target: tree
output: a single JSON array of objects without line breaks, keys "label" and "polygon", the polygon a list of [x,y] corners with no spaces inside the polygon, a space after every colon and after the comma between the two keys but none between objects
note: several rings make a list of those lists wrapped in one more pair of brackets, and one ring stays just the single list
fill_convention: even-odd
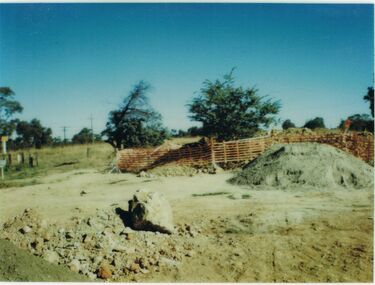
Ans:
[{"label": "tree", "polygon": [[109,119],[106,125],[106,129],[101,134],[107,137],[106,142],[110,143],[114,148],[142,146],[153,146],[161,144],[168,135],[168,130],[161,125],[161,115],[153,110],[153,109],[149,104],[147,94],[150,89],[150,85],[141,80],[133,89],[120,106],[119,109],[111,111],[109,115]]},{"label": "tree", "polygon": [[199,95],[193,99],[191,104],[188,105],[191,119],[202,123],[202,131],[203,135],[215,137],[219,140],[239,139],[253,136],[262,127],[268,127],[271,123],[275,121],[274,115],[278,113],[280,108],[280,102],[271,100],[257,94],[258,90],[251,88],[236,87],[232,70],[229,74],[225,75],[222,81],[218,80],[212,82],[208,80],[204,82]]},{"label": "tree", "polygon": [[87,128],[83,128],[79,133],[75,134],[72,138],[72,143],[77,144],[86,144],[92,142],[94,136],[94,141],[95,139],[95,135],[93,135],[92,130]]},{"label": "tree", "polygon": [[15,140],[15,144],[19,147],[24,147],[22,148],[31,147],[40,148],[43,146],[52,144],[53,140],[52,135],[52,129],[43,127],[38,119],[33,119],[29,122],[25,121],[18,121],[16,128],[17,137]]},{"label": "tree", "polygon": [[15,94],[11,88],[7,87],[0,87],[0,135],[2,136],[7,135],[5,136],[10,136],[13,132],[15,128],[18,121],[17,119],[12,119],[14,114],[22,112],[23,108],[19,102],[13,99]]},{"label": "tree", "polygon": [[373,118],[374,116],[374,88],[372,87],[368,87],[368,89],[367,94],[362,98],[366,101],[370,103],[370,108],[372,116]]},{"label": "tree", "polygon": [[309,120],[305,123],[304,128],[314,129],[321,128],[325,128],[324,119],[320,117],[316,117],[316,118]]},{"label": "tree", "polygon": [[[359,131],[359,132],[367,130],[367,131],[372,132],[374,131],[374,120],[367,114],[354,114],[356,115],[349,116],[348,119],[349,119],[351,123],[349,129],[350,130],[355,131]],[[340,124],[338,127],[342,129],[344,129],[345,120],[341,120]]]},{"label": "tree", "polygon": [[290,128],[294,128],[296,127],[294,123],[290,121],[292,120],[288,119],[284,121],[282,125],[282,127],[285,131],[286,130]]}]

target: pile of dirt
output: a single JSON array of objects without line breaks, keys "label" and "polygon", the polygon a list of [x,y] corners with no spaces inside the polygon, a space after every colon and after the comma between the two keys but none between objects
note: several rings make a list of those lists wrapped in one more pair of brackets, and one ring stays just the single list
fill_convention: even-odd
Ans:
[{"label": "pile of dirt", "polygon": [[164,165],[156,167],[147,172],[153,175],[163,177],[184,176],[193,176],[197,174],[198,174],[198,169],[188,166],[184,165],[166,164],[168,165]]},{"label": "pile of dirt", "polygon": [[361,160],[349,154],[334,147],[327,145],[315,143],[299,143],[295,144],[274,145],[255,160],[243,168],[245,169],[229,180],[230,183],[234,184],[256,186],[269,186],[281,188],[300,187],[305,185],[322,188],[337,187],[343,187],[359,189],[373,187],[373,168]]},{"label": "pile of dirt", "polygon": [[76,273],[72,272],[65,268],[57,265],[52,264],[42,259],[35,256],[24,250],[18,248],[9,241],[0,239],[0,281],[23,281],[42,282],[51,281],[58,282],[70,281],[81,282],[88,280],[83,276]]},{"label": "pile of dirt", "polygon": [[[33,209],[26,209],[23,214],[12,219],[4,224],[0,235],[2,239],[8,240],[21,249],[25,249],[35,255],[43,258],[51,263],[64,265],[74,272],[82,274],[93,280],[100,278],[114,281],[125,280],[131,280],[136,274],[148,274],[154,272],[161,272],[177,267],[182,259],[191,257],[193,248],[192,239],[200,232],[187,225],[177,225],[175,235],[168,235],[155,232],[135,231],[127,226],[128,213],[118,208],[97,211],[95,215],[88,217],[74,217],[69,227],[63,227],[56,224],[49,224],[40,218],[37,212]],[[56,277],[55,281],[60,280]]]}]

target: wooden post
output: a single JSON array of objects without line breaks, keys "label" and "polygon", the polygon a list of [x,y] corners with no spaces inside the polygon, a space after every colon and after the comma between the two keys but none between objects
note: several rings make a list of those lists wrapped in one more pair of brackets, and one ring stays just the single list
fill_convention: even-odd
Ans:
[{"label": "wooden post", "polygon": [[35,155],[35,165],[38,166],[39,166],[38,157],[38,152],[36,152]]},{"label": "wooden post", "polygon": [[237,158],[237,162],[240,161],[239,145],[238,139],[236,142],[236,148]]},{"label": "wooden post", "polygon": [[21,162],[23,166],[25,162],[25,160],[24,151],[23,153],[22,151],[21,156]]},{"label": "wooden post", "polygon": [[214,144],[214,140],[211,136],[210,140],[210,144],[211,158],[211,163],[214,164],[215,164],[215,157]]},{"label": "wooden post", "polygon": [[8,166],[10,167],[12,164],[12,157],[11,153],[8,153]]},{"label": "wooden post", "polygon": [[86,151],[87,158],[90,158],[90,149],[91,148],[87,147],[87,153]]},{"label": "wooden post", "polygon": [[224,162],[227,163],[226,148],[225,141],[223,141],[223,145],[224,157]]},{"label": "wooden post", "polygon": [[31,154],[29,154],[29,167],[32,168],[33,168],[34,164],[33,166],[33,158]]}]

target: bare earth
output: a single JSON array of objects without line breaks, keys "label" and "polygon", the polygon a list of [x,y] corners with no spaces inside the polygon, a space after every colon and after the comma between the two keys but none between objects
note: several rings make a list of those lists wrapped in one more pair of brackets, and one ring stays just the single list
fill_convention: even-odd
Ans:
[{"label": "bare earth", "polygon": [[[321,281],[352,282],[371,282],[373,278],[373,190],[311,189],[289,190],[266,189],[260,190],[251,190],[245,187],[231,185],[226,182],[234,174],[224,173],[214,175],[202,174],[190,177],[141,178],[131,174],[104,174],[89,169],[51,175],[40,179],[42,184],[17,188],[0,189],[0,224],[19,214],[27,208],[36,209],[48,222],[68,225],[73,217],[93,215],[97,209],[111,209],[115,204],[127,211],[127,202],[136,190],[142,188],[163,193],[169,201],[173,210],[175,224],[188,224],[199,229],[199,233],[189,239],[193,245],[194,255],[182,257],[179,266],[157,272],[125,276],[123,281],[143,281],[227,282],[275,282],[317,282]],[[213,192],[229,192],[221,195],[205,195]],[[88,194],[81,195],[82,190]]]}]

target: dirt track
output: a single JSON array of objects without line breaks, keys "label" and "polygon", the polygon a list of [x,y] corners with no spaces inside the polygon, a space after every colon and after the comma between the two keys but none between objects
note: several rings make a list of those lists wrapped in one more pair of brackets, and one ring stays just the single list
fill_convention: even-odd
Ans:
[{"label": "dirt track", "polygon": [[[143,178],[128,174],[102,174],[92,170],[81,170],[42,178],[43,184],[18,188],[1,189],[0,194],[1,223],[14,216],[22,213],[25,208],[35,208],[47,221],[62,224],[69,224],[74,216],[86,217],[94,214],[96,208],[111,209],[116,204],[120,207],[126,209],[128,200],[137,189],[143,188],[162,192],[170,202],[173,210],[175,223],[180,225],[187,224],[199,229],[200,233],[189,239],[193,246],[193,255],[183,257],[177,266],[146,274],[137,274],[123,277],[123,281],[145,281],[226,282],[287,281],[291,282],[346,281],[373,281],[373,198],[372,189],[364,190],[305,189],[297,191],[284,191],[272,189],[250,190],[245,187],[229,185],[226,181],[233,174],[199,175],[192,177]],[[205,196],[215,192],[228,192],[228,194]]]}]

